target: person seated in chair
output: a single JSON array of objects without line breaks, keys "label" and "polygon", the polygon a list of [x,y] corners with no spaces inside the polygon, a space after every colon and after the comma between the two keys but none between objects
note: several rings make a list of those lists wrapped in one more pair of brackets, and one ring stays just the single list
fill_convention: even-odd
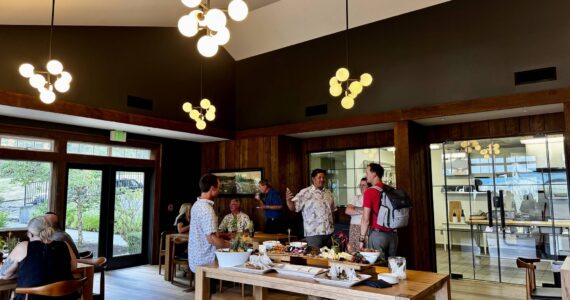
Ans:
[{"label": "person seated in chair", "polygon": [[[66,280],[73,280],[72,271],[76,269],[77,265],[76,257],[70,245],[65,242],[53,240],[54,230],[44,216],[40,216],[30,220],[28,224],[28,230],[27,235],[30,241],[24,241],[18,244],[10,254],[0,269],[0,279],[9,279],[17,277],[17,287],[35,287]],[[17,294],[12,298],[16,300],[25,299],[25,295]],[[60,299],[78,299],[77,295],[72,294],[67,297],[57,298]],[[38,299],[33,296],[28,299]]]},{"label": "person seated in chair", "polygon": [[190,224],[190,216],[192,205],[191,203],[183,203],[180,208],[179,213],[175,220],[174,226],[176,226],[176,229],[178,233],[185,233],[189,232]]},{"label": "person seated in chair", "polygon": [[240,201],[237,199],[232,199],[230,202],[230,213],[225,216],[219,226],[219,231],[242,233],[248,231],[248,227],[250,220],[248,215],[240,211]]},{"label": "person seated in chair", "polygon": [[52,239],[56,241],[61,241],[65,242],[70,245],[74,253],[77,258],[81,258],[81,256],[76,245],[70,235],[63,230],[60,225],[58,216],[54,212],[46,212],[44,216],[45,218],[54,230],[53,238]]}]

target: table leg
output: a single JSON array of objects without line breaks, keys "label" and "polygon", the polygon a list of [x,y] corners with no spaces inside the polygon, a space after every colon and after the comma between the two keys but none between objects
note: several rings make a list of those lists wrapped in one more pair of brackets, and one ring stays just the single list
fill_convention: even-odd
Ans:
[{"label": "table leg", "polygon": [[165,252],[164,263],[165,261],[164,270],[164,280],[169,281],[171,281],[172,278],[170,272],[170,259],[171,255],[170,253],[171,249],[170,248],[170,244],[171,236],[167,233],[165,240],[166,245],[165,246]]},{"label": "table leg", "polygon": [[448,276],[441,287],[440,288],[435,294],[435,296],[436,300],[447,300],[451,299],[450,294],[450,287],[449,276]]},{"label": "table leg", "polygon": [[253,296],[255,300],[262,300],[267,299],[267,288],[258,286],[253,286]]},{"label": "table leg", "polygon": [[211,296],[210,293],[210,279],[205,276],[205,273],[201,267],[198,267],[195,274],[195,300],[209,300]]}]

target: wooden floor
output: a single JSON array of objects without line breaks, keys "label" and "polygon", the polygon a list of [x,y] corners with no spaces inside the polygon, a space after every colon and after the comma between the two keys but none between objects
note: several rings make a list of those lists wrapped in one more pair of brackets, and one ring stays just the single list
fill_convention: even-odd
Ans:
[{"label": "wooden floor", "polygon": [[[106,273],[106,299],[118,299],[193,299],[195,294],[183,291],[187,288],[185,278],[178,278],[179,284],[174,286],[168,282],[163,280],[163,276],[158,275],[158,267],[147,265],[146,266],[110,271]],[[525,299],[524,286],[508,284],[499,284],[482,281],[462,280],[452,280],[451,285],[452,299],[471,300],[503,299],[507,300],[516,299]],[[240,286],[232,287],[232,283],[226,283],[222,293],[216,293],[212,298],[218,300],[224,299],[233,300],[242,300]],[[278,292],[274,291],[270,291],[269,298],[277,300],[285,299],[298,300],[304,300],[308,297]],[[249,285],[246,289],[246,299],[253,299],[251,295],[252,290]],[[98,290],[98,274],[95,280],[95,290]]]}]

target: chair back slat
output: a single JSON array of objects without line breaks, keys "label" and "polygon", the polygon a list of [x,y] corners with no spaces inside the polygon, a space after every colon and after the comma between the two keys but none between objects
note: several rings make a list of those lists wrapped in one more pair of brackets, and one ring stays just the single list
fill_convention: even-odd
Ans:
[{"label": "chair back slat", "polygon": [[41,286],[35,287],[20,287],[16,288],[15,293],[19,294],[34,295],[54,297],[59,297],[68,295],[74,292],[80,291],[83,287],[87,279],[88,278],[84,277],[77,280],[73,280],[61,281]]}]

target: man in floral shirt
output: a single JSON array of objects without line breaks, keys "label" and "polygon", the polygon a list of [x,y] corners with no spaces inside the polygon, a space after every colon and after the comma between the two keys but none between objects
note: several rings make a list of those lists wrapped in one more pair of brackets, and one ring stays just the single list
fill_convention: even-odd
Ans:
[{"label": "man in floral shirt", "polygon": [[312,185],[302,190],[295,196],[287,188],[286,198],[289,209],[296,212],[302,212],[305,235],[308,245],[319,248],[325,246],[331,246],[331,236],[334,230],[333,212],[337,210],[332,194],[328,189],[324,188],[326,180],[326,171],[322,169],[316,169],[311,172]]},{"label": "man in floral shirt", "polygon": [[248,215],[240,211],[240,201],[237,199],[232,199],[230,202],[230,209],[231,213],[227,214],[223,219],[219,227],[219,231],[232,232],[238,232],[242,233],[243,232],[248,231],[250,219]]}]

